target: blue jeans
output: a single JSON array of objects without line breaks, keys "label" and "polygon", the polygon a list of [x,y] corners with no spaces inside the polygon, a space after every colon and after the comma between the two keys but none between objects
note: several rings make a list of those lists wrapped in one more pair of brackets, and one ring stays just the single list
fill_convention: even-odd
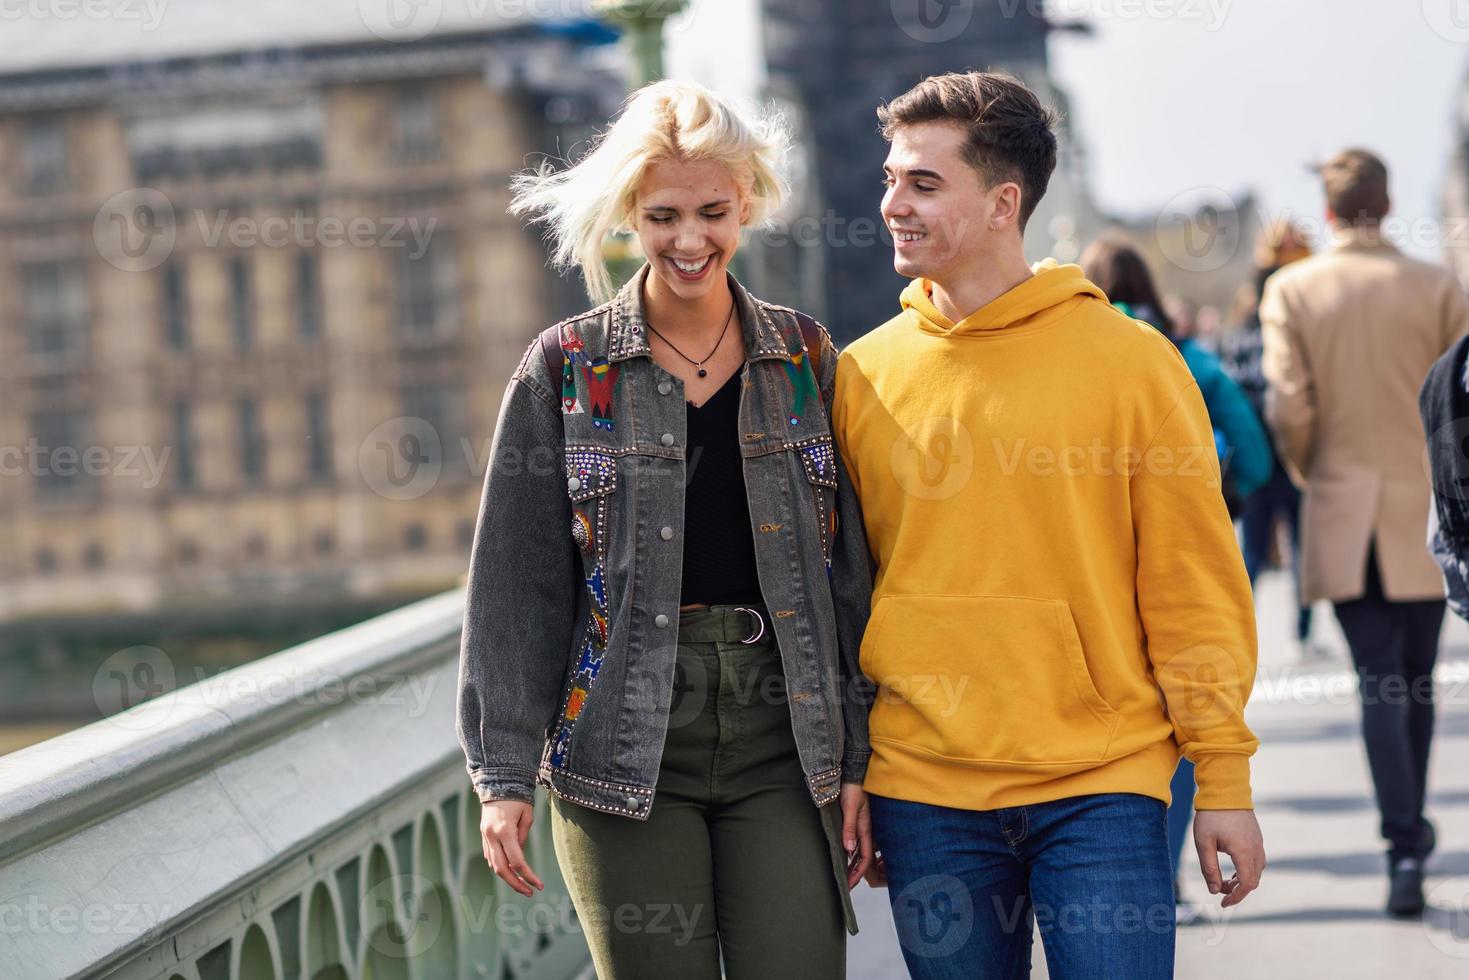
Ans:
[{"label": "blue jeans", "polygon": [[1170,787],[1172,799],[1167,815],[1167,824],[1169,852],[1174,878],[1178,878],[1179,867],[1188,837],[1188,830],[1193,810],[1193,801],[1196,794],[1195,765],[1181,756]]},{"label": "blue jeans", "polygon": [[886,863],[891,907],[908,972],[916,980],[1027,978],[1030,973],[1033,926],[1038,923],[1052,980],[1093,980],[1104,977],[1157,980],[1173,976],[1175,916],[1164,803],[1148,796],[1121,793],[1092,795],[989,811],[959,809],[870,795],[874,840]]}]

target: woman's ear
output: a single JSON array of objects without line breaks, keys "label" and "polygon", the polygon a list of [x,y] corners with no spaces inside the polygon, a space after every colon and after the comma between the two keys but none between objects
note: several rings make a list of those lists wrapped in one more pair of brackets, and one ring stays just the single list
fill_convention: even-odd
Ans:
[{"label": "woman's ear", "polygon": [[741,195],[740,212],[740,226],[748,226],[752,211],[752,203],[749,197],[745,195]]}]

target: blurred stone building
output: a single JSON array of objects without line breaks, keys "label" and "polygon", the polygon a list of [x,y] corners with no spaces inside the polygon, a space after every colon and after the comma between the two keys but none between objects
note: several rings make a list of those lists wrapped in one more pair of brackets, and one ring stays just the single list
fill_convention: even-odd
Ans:
[{"label": "blurred stone building", "polygon": [[0,58],[0,500],[0,622],[7,640],[97,619],[136,624],[290,617],[294,610],[389,604],[451,586],[464,573],[494,419],[514,361],[537,330],[586,303],[577,289],[546,271],[543,245],[506,213],[508,177],[538,151],[562,152],[613,113],[623,88],[612,34],[589,20],[439,19],[428,30],[392,37],[360,17],[358,4],[331,0],[330,36],[314,31],[327,21],[285,4],[264,38],[234,31],[230,4],[199,0],[146,32],[80,22],[31,39],[54,48],[48,54],[11,32]]}]

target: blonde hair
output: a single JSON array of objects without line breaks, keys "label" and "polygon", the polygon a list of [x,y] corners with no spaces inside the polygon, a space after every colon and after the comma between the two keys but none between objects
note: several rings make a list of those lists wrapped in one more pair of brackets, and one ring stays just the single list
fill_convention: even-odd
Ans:
[{"label": "blonde hair", "polygon": [[779,208],[789,189],[783,170],[790,139],[784,118],[774,110],[757,119],[747,119],[729,102],[699,84],[687,81],[662,80],[642,87],[629,96],[611,127],[575,165],[555,173],[548,162],[512,178],[510,213],[546,225],[552,263],[561,270],[579,266],[591,297],[600,303],[614,292],[604,255],[604,241],[609,233],[628,230],[637,187],[650,166],[665,160],[685,162],[713,161],[726,165],[751,209],[749,224],[760,224]]}]

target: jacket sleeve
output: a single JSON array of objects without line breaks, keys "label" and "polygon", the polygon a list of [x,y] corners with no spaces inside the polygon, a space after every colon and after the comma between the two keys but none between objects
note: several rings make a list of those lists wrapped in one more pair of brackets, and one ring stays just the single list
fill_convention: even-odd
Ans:
[{"label": "jacket sleeve", "polygon": [[1212,424],[1222,431],[1231,449],[1231,456],[1224,462],[1241,496],[1247,496],[1268,482],[1274,466],[1271,445],[1262,425],[1243,390],[1216,362],[1211,375],[1211,396],[1206,402]]},{"label": "jacket sleeve", "polygon": [[[860,505],[841,446],[833,428],[837,482],[837,530],[832,546],[832,591],[837,626],[839,653],[839,675],[843,698],[844,742],[841,782],[863,783],[871,751],[868,735],[868,717],[876,692],[875,686],[861,671],[859,661],[861,643],[870,614],[872,586],[872,565]],[[834,420],[833,406],[838,352],[824,328],[820,331],[822,339],[820,390],[823,404],[828,407],[828,416]]]},{"label": "jacket sleeve", "polygon": [[1268,383],[1266,398],[1266,420],[1276,436],[1276,445],[1290,477],[1298,485],[1305,486],[1315,431],[1316,399],[1311,369],[1299,331],[1300,324],[1292,319],[1287,301],[1281,294],[1277,276],[1266,281],[1259,312],[1262,332],[1262,370]]},{"label": "jacket sleeve", "polygon": [[570,533],[571,514],[565,479],[563,430],[559,405],[543,377],[546,371],[538,340],[529,347],[506,390],[493,438],[471,551],[460,653],[457,702],[457,731],[472,782],[481,801],[508,799],[533,803],[535,778],[548,727],[552,723],[574,636],[578,559]]},{"label": "jacket sleeve", "polygon": [[1244,721],[1244,709],[1255,679],[1257,653],[1252,592],[1228,512],[1219,490],[1220,474],[1208,415],[1197,383],[1185,386],[1141,457],[1130,483],[1137,556],[1136,593],[1149,658],[1183,755],[1195,764],[1198,787],[1196,809],[1252,809],[1248,761],[1259,743]]}]

